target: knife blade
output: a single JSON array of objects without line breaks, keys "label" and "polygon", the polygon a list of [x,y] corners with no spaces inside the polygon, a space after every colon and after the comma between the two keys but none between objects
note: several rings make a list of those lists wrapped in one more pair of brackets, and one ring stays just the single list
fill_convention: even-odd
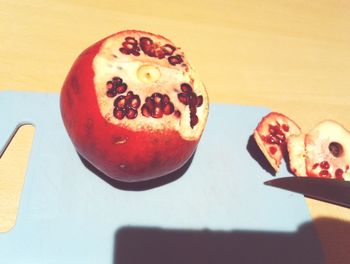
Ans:
[{"label": "knife blade", "polygon": [[265,185],[276,187],[290,191],[302,194],[307,197],[338,205],[345,207],[350,208],[350,182],[341,180],[309,177],[300,177],[293,176],[287,177],[278,178],[264,182]]}]

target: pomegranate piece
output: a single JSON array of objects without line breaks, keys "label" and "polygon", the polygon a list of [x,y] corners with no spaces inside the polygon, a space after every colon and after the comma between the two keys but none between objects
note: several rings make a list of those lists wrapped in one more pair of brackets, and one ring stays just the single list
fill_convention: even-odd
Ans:
[{"label": "pomegranate piece", "polygon": [[292,120],[284,115],[276,112],[272,112],[262,118],[262,119],[256,128],[254,132],[254,138],[262,152],[276,172],[278,171],[283,157],[287,154],[287,148],[286,144],[288,138],[292,135],[299,135],[301,131],[298,125]]},{"label": "pomegranate piece", "polygon": [[335,178],[335,179],[350,180],[350,172],[349,168],[350,164],[350,151],[348,151],[346,147],[350,147],[350,132],[346,130],[343,126],[336,122],[331,120],[325,120],[316,125],[305,137],[305,146],[306,150],[305,154],[306,166],[306,172],[308,176],[316,177]]},{"label": "pomegranate piece", "polygon": [[294,175],[299,176],[307,176],[306,169],[305,157],[306,153],[305,152],[305,134],[302,133],[298,135],[292,135],[287,138],[287,148],[289,160],[289,164],[288,165],[290,170]]},{"label": "pomegranate piece", "polygon": [[99,41],[80,54],[73,65],[62,87],[60,102],[62,118],[68,134],[79,154],[99,170],[112,179],[128,182],[137,182],[157,178],[168,174],[178,169],[186,163],[193,154],[198,144],[206,124],[208,113],[208,97],[203,84],[190,66],[184,53],[168,39],[162,36],[146,32],[134,30],[128,30],[114,34]]}]

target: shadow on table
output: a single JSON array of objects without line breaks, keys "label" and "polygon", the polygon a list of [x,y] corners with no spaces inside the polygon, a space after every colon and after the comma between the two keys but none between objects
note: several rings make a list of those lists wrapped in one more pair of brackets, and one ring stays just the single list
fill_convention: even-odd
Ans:
[{"label": "shadow on table", "polygon": [[[115,236],[115,241],[114,264],[187,264],[234,264],[260,263],[297,264],[319,264],[326,263],[316,231],[314,223],[305,223],[295,232],[279,232],[257,231],[238,230],[229,232],[204,230],[197,231],[193,230],[180,230],[139,227],[125,227],[118,230]],[[315,221],[324,226],[331,226],[344,224],[332,219],[322,218]],[[350,222],[342,227],[350,231]]]}]

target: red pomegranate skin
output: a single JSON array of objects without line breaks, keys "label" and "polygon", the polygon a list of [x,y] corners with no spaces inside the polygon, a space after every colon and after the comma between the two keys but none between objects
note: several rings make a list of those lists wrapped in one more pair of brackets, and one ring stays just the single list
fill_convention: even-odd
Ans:
[{"label": "red pomegranate skin", "polygon": [[105,39],[103,39],[82,52],[74,63],[64,82],[61,92],[60,99],[60,105],[63,121],[67,131],[78,153],[95,167],[106,175],[116,180],[127,182],[135,182],[144,181],[157,178],[170,173],[182,167],[190,158],[194,152],[198,144],[199,139],[191,141],[182,139],[180,135],[177,131],[168,131],[164,130],[151,132],[147,131],[141,131],[137,132],[122,128],[108,122],[100,113],[93,81],[94,73],[92,66],[93,59],[98,52],[102,44]]}]

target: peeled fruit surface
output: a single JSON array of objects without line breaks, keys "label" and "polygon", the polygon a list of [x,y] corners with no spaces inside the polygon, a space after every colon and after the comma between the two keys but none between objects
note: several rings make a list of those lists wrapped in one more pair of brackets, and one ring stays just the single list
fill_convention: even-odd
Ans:
[{"label": "peeled fruit surface", "polygon": [[179,47],[165,37],[148,32],[133,30],[129,30],[116,33],[101,40],[89,47],[79,55],[69,72],[63,85],[60,98],[62,118],[67,131],[78,153],[95,167],[108,176],[121,181],[134,182],[149,180],[168,174],[178,169],[186,163],[195,151],[206,124],[209,108],[208,96],[204,86],[182,51]]},{"label": "peeled fruit surface", "polygon": [[286,151],[286,142],[288,138],[292,135],[297,135],[301,133],[299,126],[292,120],[284,115],[280,113],[275,112],[271,112],[262,119],[258,125],[254,132],[254,138],[264,155],[275,170],[278,171],[281,162]]},{"label": "peeled fruit surface", "polygon": [[334,121],[326,120],[316,126],[305,136],[306,156],[306,168],[308,176],[331,178],[350,180],[350,152],[348,149],[350,146],[350,132],[346,130],[343,126]]}]

